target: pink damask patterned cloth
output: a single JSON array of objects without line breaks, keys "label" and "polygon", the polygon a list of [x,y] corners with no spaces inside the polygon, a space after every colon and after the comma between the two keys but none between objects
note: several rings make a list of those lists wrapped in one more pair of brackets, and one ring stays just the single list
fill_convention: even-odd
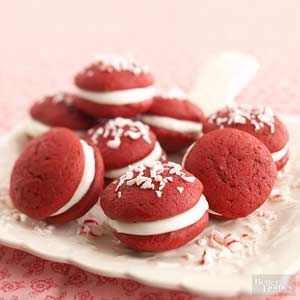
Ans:
[{"label": "pink damask patterned cloth", "polygon": [[[300,46],[299,1],[270,1],[251,1],[251,7],[246,7],[245,2],[236,0],[222,1],[185,1],[175,0],[129,1],[101,1],[95,0],[87,1],[45,1],[31,0],[23,1],[11,0],[2,5],[0,12],[0,135],[4,134],[24,118],[33,99],[41,94],[69,88],[73,74],[97,52],[133,53],[150,63],[160,85],[165,86],[177,84],[184,88],[191,88],[198,69],[206,58],[215,52],[232,49],[247,52],[257,56],[263,68],[255,79],[238,97],[238,101],[253,103],[264,103],[273,107],[275,111],[300,115]],[[0,246],[0,300],[21,300],[25,299],[52,300],[122,300],[203,300],[207,298],[182,292],[164,290],[145,286],[133,281],[110,278],[94,275],[69,265],[47,261],[18,250]],[[296,296],[285,294],[255,298],[267,300],[278,300],[299,299],[300,291],[300,275],[295,278]],[[250,297],[234,299],[255,299]]]}]

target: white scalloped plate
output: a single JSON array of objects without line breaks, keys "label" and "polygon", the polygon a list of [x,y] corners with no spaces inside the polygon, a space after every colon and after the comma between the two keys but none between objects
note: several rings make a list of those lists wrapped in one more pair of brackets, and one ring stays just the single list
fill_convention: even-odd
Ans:
[{"label": "white scalloped plate", "polygon": [[[6,193],[8,185],[11,167],[23,147],[26,140],[21,126],[10,134],[0,140],[0,179],[1,185],[0,200],[0,242],[5,245],[26,251],[49,260],[73,264],[91,272],[107,276],[133,279],[145,284],[165,288],[180,289],[199,294],[211,296],[230,296],[252,294],[252,274],[294,274],[300,270],[300,201],[300,141],[299,137],[300,127],[300,118],[292,116],[282,116],[290,131],[290,146],[291,160],[288,166],[277,182],[277,188],[284,197],[281,201],[273,201],[269,200],[258,210],[263,212],[264,217],[257,211],[246,218],[234,221],[221,222],[211,220],[209,226],[201,236],[187,245],[176,250],[158,254],[143,254],[132,251],[120,244],[107,232],[98,237],[93,238],[77,234],[79,223],[73,222],[67,225],[52,228],[43,223],[27,219],[20,221],[11,205]],[[235,253],[223,258],[215,259],[212,263],[203,265],[199,263],[204,247],[199,244],[199,239],[203,242],[213,228],[226,233],[233,233],[237,235],[248,234],[248,237],[242,240],[243,248],[241,252]],[[271,220],[265,217],[270,212],[276,215],[277,219]],[[217,255],[219,250],[216,248]]]}]

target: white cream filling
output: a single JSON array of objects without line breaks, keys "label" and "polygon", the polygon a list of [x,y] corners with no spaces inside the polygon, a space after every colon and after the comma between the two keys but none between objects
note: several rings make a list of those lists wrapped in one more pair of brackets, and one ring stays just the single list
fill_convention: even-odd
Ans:
[{"label": "white cream filling", "polygon": [[[131,166],[135,166],[144,163],[159,160],[161,157],[162,153],[162,149],[159,143],[160,142],[156,142],[154,148],[150,154],[141,160],[137,162],[131,164]],[[105,172],[105,177],[110,179],[114,179],[119,177],[125,173],[128,169],[129,165],[125,167],[116,169],[112,169],[108,171]]]},{"label": "white cream filling", "polygon": [[124,105],[128,104],[135,103],[151,99],[155,94],[155,88],[152,86],[142,88],[134,88],[125,90],[121,90],[106,92],[93,92],[85,90],[78,88],[76,88],[75,94],[79,97],[90,101],[103,104],[116,105]]},{"label": "white cream filling", "polygon": [[57,211],[50,216],[54,216],[59,215],[67,211],[79,202],[80,202],[90,188],[95,176],[95,160],[94,151],[92,147],[88,145],[85,141],[81,140],[81,143],[84,154],[84,169],[82,177],[80,182],[76,190],[70,200],[62,207]]},{"label": "white cream filling", "polygon": [[185,167],[186,160],[190,152],[194,146],[196,142],[195,142],[189,146],[186,152],[183,157],[181,165],[182,165],[182,168],[186,168]]},{"label": "white cream filling", "polygon": [[[48,131],[55,126],[52,127],[34,119],[30,116],[27,119],[25,125],[25,129],[27,134],[32,137],[36,137]],[[80,137],[84,136],[85,135],[85,131],[83,130],[76,130],[70,129],[72,130]],[[64,127],[62,126],[56,126],[59,127]]]},{"label": "white cream filling", "polygon": [[288,152],[288,144],[286,144],[282,149],[276,152],[271,153],[272,157],[274,162],[277,162],[281,160]]},{"label": "white cream filling", "polygon": [[189,133],[198,136],[201,134],[202,130],[202,124],[199,122],[185,120],[181,120],[174,118],[161,116],[149,115],[143,115],[139,118],[144,122],[154,126],[159,127],[166,129],[183,133]]},{"label": "white cream filling", "polygon": [[208,209],[208,203],[204,195],[202,195],[196,205],[190,209],[182,213],[172,217],[160,220],[155,221],[143,222],[139,222],[133,223],[113,220],[108,218],[107,222],[116,232],[121,233],[135,235],[145,236],[162,234],[182,229],[191,225],[195,223],[200,220]]},{"label": "white cream filling", "polygon": [[26,121],[25,127],[26,127],[25,129],[28,135],[32,136],[30,137],[35,137],[40,135],[46,132],[51,129],[51,127],[45,124],[34,119],[30,116]]}]

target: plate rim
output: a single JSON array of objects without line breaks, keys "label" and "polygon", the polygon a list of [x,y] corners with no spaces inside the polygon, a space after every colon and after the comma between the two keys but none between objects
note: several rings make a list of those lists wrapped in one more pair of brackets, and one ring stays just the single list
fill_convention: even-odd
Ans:
[{"label": "plate rim", "polygon": [[[255,296],[249,288],[248,285],[243,284],[244,277],[239,274],[239,284],[231,285],[233,284],[227,286],[231,288],[224,288],[224,284],[222,289],[215,289],[213,290],[205,288],[206,282],[199,286],[194,286],[186,281],[188,280],[179,280],[175,283],[165,282],[158,279],[156,280],[148,274],[144,274],[141,276],[134,271],[134,267],[123,271],[103,270],[99,270],[99,268],[93,268],[84,264],[74,258],[73,256],[69,257],[65,254],[59,255],[52,254],[51,251],[38,251],[25,242],[19,242],[13,239],[4,239],[0,235],[0,244],[12,248],[21,250],[43,259],[55,262],[71,264],[81,269],[94,274],[110,277],[134,280],[142,284],[158,288],[180,290],[204,296],[215,297],[225,297],[244,296],[248,295]],[[300,271],[300,253],[298,259],[298,260],[285,271],[282,275],[294,275]],[[21,123],[0,138],[0,148],[12,134],[18,132],[22,127]],[[289,122],[295,122],[300,124],[300,116],[289,114],[278,114],[283,119],[289,118]],[[231,280],[227,280],[228,283],[233,281]],[[212,281],[210,279],[206,281]]]}]

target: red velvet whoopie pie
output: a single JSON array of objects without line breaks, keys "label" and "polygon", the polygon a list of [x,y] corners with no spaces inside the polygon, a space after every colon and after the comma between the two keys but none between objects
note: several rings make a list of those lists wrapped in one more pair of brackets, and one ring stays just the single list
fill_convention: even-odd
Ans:
[{"label": "red velvet whoopie pie", "polygon": [[166,160],[166,156],[159,143],[155,135],[148,126],[139,121],[119,117],[110,120],[105,123],[102,123],[89,130],[86,136],[86,140],[95,145],[100,151],[104,161],[106,182],[108,183],[124,174],[128,169],[130,165],[136,165],[145,162],[160,160]]},{"label": "red velvet whoopie pie", "polygon": [[90,128],[95,124],[95,120],[90,116],[84,113],[76,108],[73,103],[74,95],[67,93],[58,93],[56,94],[43,96],[39,100],[34,103],[30,109],[30,116],[26,124],[26,132],[29,137],[33,138],[48,131],[49,130],[54,127],[65,127],[71,129],[79,135],[83,135],[86,130]]},{"label": "red velvet whoopie pie", "polygon": [[108,223],[112,228],[116,237],[130,248],[140,251],[146,251],[153,252],[170,250],[181,246],[192,240],[203,231],[208,222],[208,205],[203,193],[203,186],[201,182],[188,172],[182,169],[180,165],[170,162],[164,162],[157,161],[136,166],[131,168],[117,180],[109,184],[103,192],[101,196],[101,206],[108,219]]},{"label": "red velvet whoopie pie", "polygon": [[204,133],[206,133],[219,128],[226,128],[226,127],[238,129],[246,132],[254,136],[264,143],[271,153],[278,170],[282,169],[286,164],[288,162],[289,156],[288,142],[289,138],[288,132],[286,127],[280,119],[276,116],[274,114],[270,108],[262,106],[258,107],[255,107],[251,105],[239,105],[241,106],[227,107],[215,113],[208,117],[207,121],[204,125]]},{"label": "red velvet whoopie pie", "polygon": [[270,152],[267,148],[260,140],[249,134],[240,130],[229,128],[225,128],[212,131],[202,136],[188,151],[184,157],[182,165],[187,170],[196,176],[204,184],[204,194],[209,204],[210,212],[213,215],[223,219],[234,219],[247,216],[263,204],[267,199],[273,188],[277,174],[277,169]]},{"label": "red velvet whoopie pie", "polygon": [[140,116],[140,118],[144,123],[148,124],[156,135],[164,150],[168,152],[177,152],[186,148],[192,144],[202,133],[202,129],[205,117],[201,109],[189,100],[187,95],[181,90],[177,88],[174,88],[168,91],[157,93],[153,99],[153,103],[149,110]]},{"label": "red velvet whoopie pie", "polygon": [[147,66],[136,62],[135,59],[118,56],[107,56],[101,55],[96,58],[96,61],[91,64],[75,76],[74,82],[76,88],[75,92],[76,96],[74,103],[78,108],[87,113],[96,117],[108,118],[121,117],[133,117],[148,110],[152,103],[152,98],[154,94],[154,79]]},{"label": "red velvet whoopie pie", "polygon": [[10,194],[13,204],[18,210],[31,218],[38,220],[43,220],[54,224],[65,223],[80,217],[86,213],[97,202],[100,193],[103,187],[104,179],[103,175],[104,171],[104,164],[100,153],[96,147],[77,137],[71,130],[64,128],[55,128],[40,136],[32,140],[23,151],[15,163],[12,173],[10,183]]}]

